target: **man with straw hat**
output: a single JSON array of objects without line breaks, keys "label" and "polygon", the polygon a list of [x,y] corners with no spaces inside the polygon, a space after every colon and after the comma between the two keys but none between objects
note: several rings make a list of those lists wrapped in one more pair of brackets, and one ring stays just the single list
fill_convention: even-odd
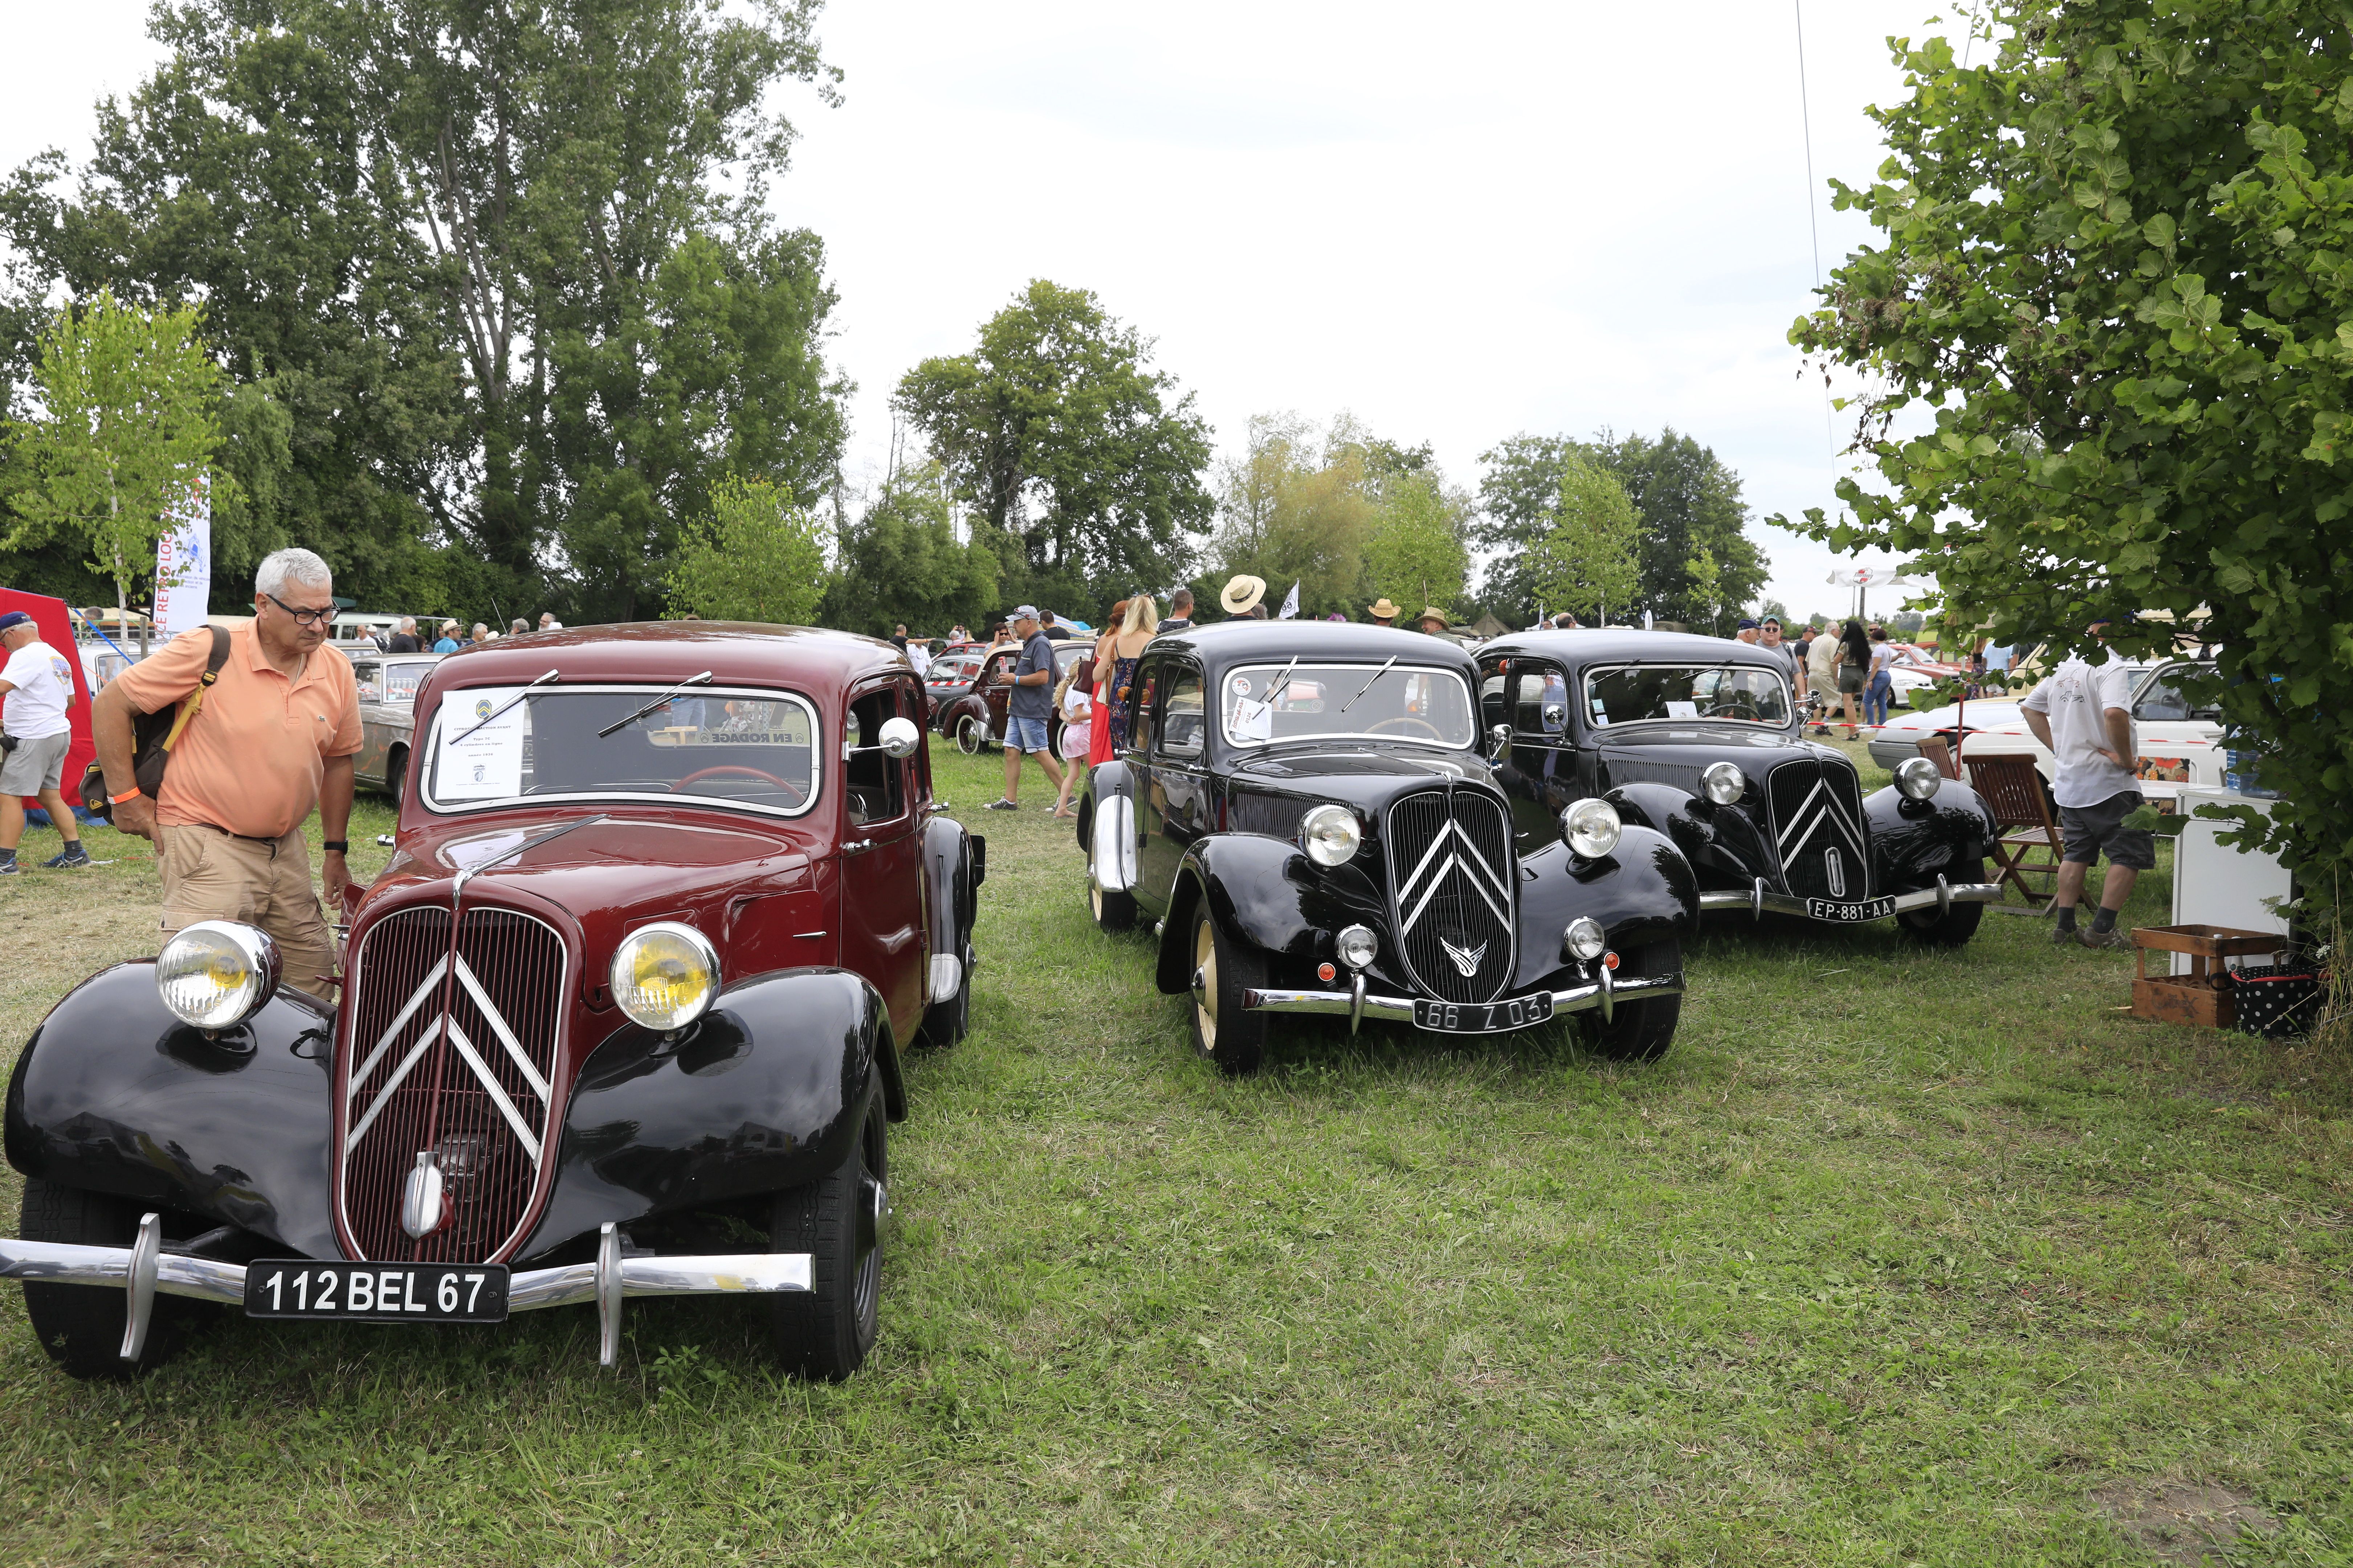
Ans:
[{"label": "man with straw hat", "polygon": [[1387,626],[1394,626],[1396,618],[1401,612],[1399,607],[1384,595],[1368,608],[1368,615],[1373,625]]},{"label": "man with straw hat", "polygon": [[1418,629],[1426,634],[1435,636],[1445,636],[1451,629],[1451,623],[1445,612],[1437,606],[1426,606],[1417,622]]},{"label": "man with straw hat", "polygon": [[1263,597],[1266,585],[1262,578],[1245,574],[1231,578],[1220,594],[1220,604],[1230,618],[1250,618],[1250,613]]}]

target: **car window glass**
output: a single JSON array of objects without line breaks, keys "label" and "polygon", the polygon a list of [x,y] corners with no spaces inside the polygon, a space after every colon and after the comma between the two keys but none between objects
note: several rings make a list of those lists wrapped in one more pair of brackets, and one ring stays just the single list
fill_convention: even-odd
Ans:
[{"label": "car window glass", "polygon": [[521,798],[589,798],[616,795],[798,815],[818,795],[821,760],[817,751],[815,709],[803,698],[755,689],[705,689],[657,702],[667,688],[641,685],[529,691],[518,687],[467,688],[442,693],[428,731],[425,798],[437,808],[478,806]]},{"label": "car window glass", "polygon": [[1791,721],[1788,681],[1779,670],[1740,665],[1647,665],[1589,671],[1584,681],[1590,724],[1598,729],[1633,722],[1666,720],[1700,720],[1748,722],[1782,729]]},{"label": "car window glass", "polygon": [[1167,673],[1166,699],[1161,707],[1159,725],[1160,749],[1167,756],[1182,758],[1200,756],[1206,743],[1206,716],[1200,671],[1187,667],[1173,667]]},{"label": "car window glass", "polygon": [[431,664],[419,662],[389,664],[385,668],[382,701],[396,703],[413,703],[417,690],[433,668]]},{"label": "car window glass", "polygon": [[357,700],[364,701],[377,701],[383,700],[383,666],[373,662],[355,662],[353,667]]},{"label": "car window glass", "polygon": [[1505,690],[1512,667],[1508,659],[1482,668],[1480,697],[1482,726],[1492,729],[1495,724],[1510,723],[1509,704]]},{"label": "car window glass", "polygon": [[2221,716],[2218,708],[2194,705],[2179,683],[2179,677],[2185,672],[2185,666],[2170,666],[2162,670],[2143,686],[2134,703],[2133,716],[2136,721],[2156,722],[2200,721],[2219,723]]},{"label": "car window glass", "polygon": [[885,688],[855,700],[849,709],[850,733],[846,737],[855,750],[845,763],[844,781],[851,820],[860,824],[886,822],[899,817],[905,811],[904,766],[880,749],[882,722],[901,713],[901,700],[895,688]]},{"label": "car window glass", "polygon": [[1513,677],[1513,715],[1510,721],[1518,734],[1543,739],[1557,739],[1566,732],[1567,692],[1566,679],[1557,667],[1524,663]]},{"label": "car window glass", "polygon": [[1137,721],[1137,717],[1155,713],[1155,700],[1161,667],[1158,659],[1151,659],[1143,665],[1134,679],[1134,684],[1131,698],[1127,731],[1132,742],[1140,744],[1145,737],[1142,727]]},{"label": "car window glass", "polygon": [[1472,745],[1473,711],[1470,684],[1455,670],[1379,663],[1319,664],[1288,661],[1231,668],[1219,679],[1221,717],[1227,742],[1239,747],[1308,738],[1371,737],[1419,741],[1459,749]]}]

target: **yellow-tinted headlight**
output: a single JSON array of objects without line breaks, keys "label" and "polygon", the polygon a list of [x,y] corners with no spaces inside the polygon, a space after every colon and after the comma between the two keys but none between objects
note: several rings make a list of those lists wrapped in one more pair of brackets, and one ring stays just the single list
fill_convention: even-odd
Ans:
[{"label": "yellow-tinted headlight", "polygon": [[616,1003],[631,1021],[649,1030],[666,1032],[681,1028],[702,1016],[716,996],[720,982],[718,957],[712,945],[693,927],[676,922],[654,922],[633,932],[616,949],[610,971],[610,990]]},{"label": "yellow-tinted headlight", "polygon": [[164,1005],[183,1022],[200,1028],[216,1030],[231,1027],[250,1016],[275,994],[280,973],[280,959],[272,938],[259,929],[236,921],[201,921],[178,931],[167,941],[156,963],[156,983]]}]

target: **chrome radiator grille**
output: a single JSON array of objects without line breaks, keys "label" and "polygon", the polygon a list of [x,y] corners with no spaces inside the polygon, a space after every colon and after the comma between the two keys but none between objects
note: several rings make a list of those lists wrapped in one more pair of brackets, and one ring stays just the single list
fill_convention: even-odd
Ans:
[{"label": "chrome radiator grille", "polygon": [[1869,898],[1868,850],[1858,777],[1852,763],[1807,758],[1781,763],[1768,773],[1766,792],[1773,835],[1788,891],[1796,896],[1853,900]]},{"label": "chrome radiator grille", "polygon": [[[508,910],[468,909],[453,940],[448,910],[420,907],[390,915],[369,930],[353,962],[351,1037],[338,1061],[345,1119],[340,1194],[344,1220],[363,1260],[478,1262],[492,1259],[520,1239],[545,1155],[565,972],[562,938],[541,921]],[[442,1173],[448,1220],[421,1239],[409,1237],[400,1223],[404,1184],[427,1151]]]},{"label": "chrome radiator grille", "polygon": [[1514,969],[1514,885],[1508,819],[1502,805],[1482,793],[1432,791],[1402,796],[1389,806],[1386,837],[1398,952],[1413,981],[1434,997],[1459,1003],[1491,1001],[1504,990]]}]

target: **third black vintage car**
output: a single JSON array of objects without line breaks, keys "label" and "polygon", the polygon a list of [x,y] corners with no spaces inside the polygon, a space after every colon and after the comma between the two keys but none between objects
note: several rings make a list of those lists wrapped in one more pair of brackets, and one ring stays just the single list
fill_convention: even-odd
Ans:
[{"label": "third black vintage car", "polygon": [[1559,814],[1588,799],[1608,800],[1624,822],[1654,827],[1672,838],[1697,875],[1703,909],[1781,913],[1840,924],[1894,918],[1903,929],[1934,944],[1962,945],[1976,932],[1985,903],[2000,900],[2000,885],[1984,883],[1982,859],[1996,831],[1990,811],[1972,790],[1916,756],[1894,769],[1894,784],[1864,797],[1854,763],[1841,751],[1801,739],[1788,663],[1771,650],[1708,637],[1648,631],[1589,629],[1520,634],[1488,642],[1478,653],[1483,722],[1510,737],[1495,777],[1512,801],[1515,837],[1525,845],[1546,839]]},{"label": "third black vintage car", "polygon": [[1279,1014],[1398,1021],[1440,1033],[1490,1033],[1532,1027],[1564,1014],[1583,1014],[1593,1044],[1610,1056],[1654,1058],[1672,1043],[1683,990],[1680,945],[1697,920],[1693,870],[1665,834],[1622,824],[1611,802],[1580,798],[1540,836],[1516,834],[1479,718],[1473,660],[1451,641],[1388,628],[1299,622],[1233,622],[1155,638],[1138,665],[1118,757],[1092,771],[1077,825],[1095,921],[1108,931],[1155,921],[1159,989],[1190,995],[1195,1043],[1229,1073],[1253,1070]]}]

